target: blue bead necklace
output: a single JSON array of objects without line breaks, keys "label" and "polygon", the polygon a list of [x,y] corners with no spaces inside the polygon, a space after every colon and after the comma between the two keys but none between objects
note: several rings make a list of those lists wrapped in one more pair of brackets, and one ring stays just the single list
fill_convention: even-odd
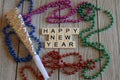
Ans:
[{"label": "blue bead necklace", "polygon": [[[16,62],[29,62],[32,58],[32,56],[28,53],[29,54],[25,57],[19,58],[21,57],[17,56],[16,51],[13,46],[12,43],[10,36],[14,34],[15,34],[14,29],[13,31],[9,25],[7,25],[4,29],[3,27],[3,32],[5,36],[6,42],[7,47],[8,45],[8,49],[10,53],[10,54],[14,59]],[[38,55],[42,47],[42,45],[39,39],[35,36],[34,35],[35,30],[35,26],[30,23],[29,24],[26,20],[28,19],[23,17],[26,27],[29,28],[30,31],[29,32],[30,37],[32,40],[33,41],[38,45],[36,51],[36,52]],[[33,9],[33,0],[30,0],[29,14]],[[24,1],[25,0],[21,0],[17,7],[20,8]]]},{"label": "blue bead necklace", "polygon": [[[29,13],[32,12],[33,8],[33,0],[28,0],[30,1],[29,12]],[[19,4],[18,3],[17,8],[20,8],[24,2],[24,0],[21,0]]]}]

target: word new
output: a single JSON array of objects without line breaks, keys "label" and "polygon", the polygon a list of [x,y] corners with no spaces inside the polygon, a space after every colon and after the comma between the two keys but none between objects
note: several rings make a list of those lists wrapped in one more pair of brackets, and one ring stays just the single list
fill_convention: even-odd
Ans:
[{"label": "word new", "polygon": [[74,40],[73,42],[73,37],[71,36],[76,35],[80,34],[79,33],[79,28],[42,28],[42,35],[46,35],[47,37],[47,41],[45,41],[45,48],[75,48],[76,46],[76,44]]}]

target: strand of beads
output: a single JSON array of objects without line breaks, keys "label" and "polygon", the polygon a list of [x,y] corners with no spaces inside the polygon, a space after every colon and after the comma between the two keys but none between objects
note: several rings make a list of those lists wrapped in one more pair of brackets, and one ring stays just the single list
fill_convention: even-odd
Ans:
[{"label": "strand of beads", "polygon": [[[5,36],[6,44],[8,47],[8,49],[11,55],[14,59],[16,62],[27,62],[31,60],[32,58],[32,57],[29,53],[26,57],[22,58],[18,57],[16,53],[18,51],[15,50],[11,40],[11,36],[16,34],[14,32],[10,27],[11,26],[8,26],[4,28],[3,31],[3,32]],[[33,35],[33,34],[35,30],[34,30],[34,26],[29,24],[28,26],[30,26],[28,27],[33,29],[33,30],[30,31],[29,34],[33,42],[34,41],[36,43],[35,47],[37,44],[38,47],[36,49],[37,54],[39,54],[40,50],[42,47],[42,45],[39,39]]]},{"label": "strand of beads", "polygon": [[[46,11],[50,8],[54,8],[58,7],[58,8],[53,11],[53,15],[52,16],[48,16],[47,18],[47,22],[52,23],[65,23],[70,22],[75,23],[83,21],[82,20],[82,18],[80,18],[77,20],[69,19],[69,17],[73,16],[76,12],[77,14],[77,7],[76,8],[72,8],[71,1],[67,0],[68,1],[63,0],[59,0],[61,1],[52,2],[37,9],[33,11],[29,14],[24,15],[27,19],[27,21],[31,22],[32,18],[33,15],[40,14]],[[65,8],[70,8],[70,12],[67,14],[63,16],[57,15],[57,11],[58,12],[61,10],[67,9]],[[80,4],[78,6],[79,6],[84,2],[80,2]],[[62,7],[59,7],[60,5]]]},{"label": "strand of beads", "polygon": [[[34,14],[39,14],[45,11],[50,7],[53,7],[51,8],[56,7],[61,5],[65,5],[61,8],[60,9],[64,9],[64,6],[71,7],[72,8],[71,4],[70,6],[70,1],[68,1],[70,0],[66,1],[62,0],[64,1],[59,1],[53,2],[39,8],[39,9],[32,11],[33,3],[33,2],[34,1],[30,0],[30,4],[29,13],[27,16],[23,15],[24,21],[26,23],[26,27],[27,25],[29,29],[29,25],[32,29],[30,30],[32,30],[29,34],[31,38],[32,38],[38,42],[39,45],[40,43],[40,47],[38,47],[37,53],[39,53],[41,47],[41,43],[39,39],[38,41],[38,38],[34,37],[33,33],[35,32],[35,25],[34,27],[31,23],[31,18],[33,15]],[[14,47],[13,49],[12,44],[13,43],[9,44],[11,41],[9,37],[9,39],[8,38],[5,39],[8,39],[6,42],[7,46],[8,44],[8,48],[10,52],[10,54],[15,58],[13,59],[17,59],[14,61],[21,62],[26,62],[31,60],[31,56],[29,55],[28,54],[29,60],[28,60],[27,56],[26,59],[19,60],[19,59],[15,57],[18,55],[14,56],[15,54]],[[66,22],[72,22],[70,21],[75,22],[77,21],[77,22],[81,21],[81,17],[79,20],[62,20],[53,22],[53,23]],[[76,12],[78,11],[75,9],[70,9],[72,10],[70,14],[67,16],[62,16],[60,17],[61,19],[66,18],[73,15],[75,11]],[[11,35],[12,34],[7,35],[7,34],[5,34],[6,33],[7,28],[10,28],[9,25],[4,29],[3,28],[3,33],[4,31],[5,37],[7,37]],[[54,14],[56,17],[54,18],[58,19],[59,18],[56,14],[57,10],[58,12],[59,8],[55,10],[54,9]],[[24,0],[21,0],[20,4],[17,6],[19,7],[23,4]],[[82,4],[81,2],[80,4]],[[9,43],[7,43],[8,41]]]},{"label": "strand of beads", "polygon": [[[52,15],[47,17],[46,20],[47,18],[47,22],[52,23],[66,23],[70,22],[75,23],[80,22],[85,20],[81,20],[84,18],[82,17],[88,17],[86,15],[90,14],[88,15],[90,16],[89,19],[91,16],[90,17],[91,13],[95,13],[93,12],[91,12],[91,11],[92,6],[89,6],[86,8],[91,7],[91,8],[89,8],[87,13],[85,14],[82,13],[79,15],[82,16],[77,19],[78,20],[70,19],[69,18],[77,13],[78,7],[82,5],[83,3],[84,5],[84,2],[80,2],[77,7],[73,8],[71,4],[71,1],[69,0],[65,1],[67,0],[59,0],[61,1],[52,2],[43,6],[42,6],[39,8],[35,10],[28,14],[24,15],[27,19],[27,21],[31,23],[32,17],[33,16],[37,14],[40,14],[46,11],[50,8],[54,8],[58,7],[58,8],[54,10]],[[65,9],[68,8],[69,10],[68,14],[62,16],[56,13],[60,13],[58,12]],[[95,16],[95,14],[92,15]],[[94,11],[93,9],[92,11]]]},{"label": "strand of beads", "polygon": [[[11,55],[14,59],[16,62],[29,62],[32,58],[32,57],[29,53],[26,57],[22,58],[18,57],[16,53],[18,51],[15,50],[10,37],[10,35],[11,37],[14,33],[15,35],[14,30],[13,31],[9,25],[7,25],[4,29],[3,27],[3,32],[5,36],[6,44],[8,47],[8,49]],[[28,29],[30,37],[32,40],[33,41],[36,43],[35,47],[37,45],[36,52],[38,55],[42,47],[42,45],[39,39],[33,35],[35,31],[35,26],[30,23],[29,24],[26,20],[28,19],[26,18],[24,18],[25,23]],[[34,1],[30,0],[30,4],[29,13],[32,11],[33,6],[33,2]],[[18,6],[17,5],[18,8],[23,4],[24,0],[21,0]]]},{"label": "strand of beads", "polygon": [[[48,68],[53,69],[51,70],[61,69],[63,73],[70,75],[74,74],[80,70],[85,68],[89,69],[93,70],[91,69],[95,68],[95,63],[91,60],[87,60],[84,62],[83,63],[82,57],[79,53],[75,52],[68,53],[61,55],[60,56],[59,52],[55,51],[52,51],[48,52],[44,57],[43,55],[42,61],[45,67]],[[78,62],[74,63],[68,63],[64,62],[63,58],[65,58],[71,56],[73,56],[71,55],[79,57],[78,58]],[[67,71],[66,67],[67,68],[71,69],[70,68],[74,71]],[[86,66],[90,63],[94,65],[93,66],[89,65],[90,66]]]},{"label": "strand of beads", "polygon": [[[95,34],[106,30],[112,26],[113,22],[113,18],[111,14],[109,14],[111,13],[105,10],[102,12],[108,15],[109,18],[110,16],[111,21],[109,25],[107,27],[97,30],[95,30],[91,32],[86,36],[84,36],[85,33],[91,31],[95,26],[95,19],[94,19],[96,14],[95,11],[99,11],[101,10],[100,8],[96,8],[95,6],[90,3],[84,2],[82,2],[77,9],[78,9],[78,13],[79,13],[81,18],[83,18],[80,20],[86,21],[90,21],[92,23],[90,28],[88,28],[80,32],[80,37],[82,42],[84,46],[91,47],[97,50],[102,52],[103,53],[101,57],[97,59],[96,59],[92,62],[98,62],[104,59],[107,59],[106,62],[102,68],[99,72],[92,76],[87,76],[86,74],[89,70],[88,68],[84,68],[83,73],[84,78],[87,79],[94,79],[99,76],[103,71],[104,73],[105,68],[108,66],[110,59],[110,57],[107,51],[104,46],[105,45],[100,44],[102,43],[96,42],[89,42],[88,40],[91,36]],[[67,16],[58,17],[56,14],[57,12],[57,10],[55,10],[56,12],[54,12],[54,14],[56,17],[57,18],[62,18],[60,19],[65,18],[66,20]],[[50,22],[53,23],[59,23],[68,22],[63,20],[62,20],[59,22],[60,21]],[[73,73],[71,72],[67,72],[69,71],[65,72],[67,71],[64,69],[62,70],[65,70],[64,72],[71,74]],[[62,10],[65,8],[60,8],[60,10]],[[55,18],[54,16],[53,19]],[[76,71],[78,70],[73,70]],[[66,66],[68,66],[67,64]]]},{"label": "strand of beads", "polygon": [[[54,72],[55,70],[60,69],[61,69],[61,70],[64,74],[71,75],[72,75],[79,71],[79,70],[86,69],[86,68],[90,70],[94,69],[96,66],[94,61],[90,60],[83,61],[82,58],[82,57],[79,53],[75,52],[71,53],[67,53],[62,55],[60,55],[58,51],[52,51],[48,52],[45,56],[42,57],[42,61],[45,67],[49,69],[50,69],[49,75],[51,76]],[[41,74],[39,73],[38,75],[37,72],[30,66],[24,66],[20,68],[20,73],[23,79],[23,80],[27,80],[29,79],[25,76],[24,71],[26,69],[31,71],[35,76],[38,80],[42,80],[43,78]],[[64,62],[63,58],[65,58],[71,56],[71,55],[79,57],[78,58],[78,62],[74,63],[70,63]],[[72,68],[72,72],[71,70]]]},{"label": "strand of beads", "polygon": [[[59,8],[56,8],[58,9],[54,10],[53,15],[54,13],[53,17],[48,17],[48,22],[53,23],[59,23],[72,22],[89,21],[92,23],[90,28],[88,28],[80,32],[80,38],[82,42],[83,46],[90,47],[91,47],[97,50],[102,52],[103,53],[101,57],[97,59],[90,61],[92,60],[89,60],[83,64],[80,65],[78,69],[78,66],[76,69],[75,65],[76,67],[75,63],[74,65],[70,63],[65,63],[62,61],[60,61],[64,63],[62,65],[58,64],[54,66],[53,65],[51,66],[52,65],[47,65],[47,63],[51,63],[50,62],[49,60],[45,62],[44,62],[45,58],[44,60],[43,58],[43,63],[46,63],[46,64],[43,64],[47,67],[51,69],[54,69],[50,72],[53,73],[53,70],[56,70],[58,68],[62,69],[62,73],[63,72],[70,75],[73,74],[79,70],[79,68],[82,68],[83,70],[83,75],[85,79],[94,79],[100,75],[105,69],[108,65],[110,60],[110,57],[107,51],[104,46],[104,45],[100,44],[102,43],[96,42],[89,42],[88,40],[91,36],[95,34],[106,30],[111,27],[113,23],[113,18],[109,11],[103,10],[103,14],[104,12],[111,20],[110,24],[106,27],[98,30],[95,30],[89,33],[85,36],[85,33],[91,31],[95,26],[95,15],[96,15],[95,11],[101,11],[101,9],[100,8],[96,8],[95,6],[90,3],[85,2],[81,2],[77,7],[78,8],[72,8],[72,7],[69,0],[66,1],[62,0],[63,1],[58,1],[50,3],[41,7],[38,9],[37,9],[26,15],[24,15],[24,19],[26,19],[26,22],[31,23],[32,18],[31,17],[36,14],[39,14],[44,12],[50,8],[59,7],[57,6],[63,6]],[[106,59],[106,62],[103,67],[99,72],[92,76],[90,76],[86,75],[86,74],[89,70],[94,68],[95,67],[94,65],[89,67],[85,65],[90,65],[100,61],[104,59]],[[66,14],[68,15],[61,16],[57,15],[57,12],[60,10],[64,10],[66,8],[70,8],[70,13]],[[68,18],[75,14],[77,11],[77,9],[80,16],[79,20],[72,20],[66,18]],[[72,71],[67,71],[66,66],[68,69],[68,67],[72,69],[74,70]],[[53,20],[52,22],[52,19],[56,19],[58,20]],[[84,67],[84,68],[81,67],[85,66]]]},{"label": "strand of beads", "polygon": [[[32,12],[33,8],[33,0],[29,0],[30,4],[29,11],[29,13]],[[24,2],[24,0],[21,0],[17,6],[19,9],[21,7]]]},{"label": "strand of beads", "polygon": [[[110,24],[104,28],[96,30],[93,31],[88,34],[89,35],[84,36],[85,33],[90,31],[95,27],[94,22],[95,24],[94,20],[95,21],[94,19],[95,15],[95,10],[98,11],[102,10],[101,9],[96,7],[90,3],[84,2],[84,5],[83,3],[80,7],[79,5],[78,12],[82,17],[84,21],[91,21],[92,25],[91,23],[91,27],[84,30],[80,32],[80,38],[83,44],[83,46],[91,47],[101,52],[102,52],[102,56],[99,58],[94,60],[94,62],[99,62],[103,60],[104,59],[106,59],[106,62],[100,70],[100,71],[96,73],[96,74],[92,76],[88,76],[87,73],[89,70],[87,68],[83,70],[83,75],[85,79],[91,79],[89,80],[94,79],[97,77],[101,74],[102,74],[109,64],[110,60],[110,57],[107,51],[102,43],[96,42],[89,42],[88,39],[95,34],[106,30],[110,28],[111,28],[111,27],[113,23],[113,17],[112,15],[109,11],[105,10],[101,11],[108,16],[110,20]],[[88,13],[84,10],[89,9],[87,8],[91,9],[91,15],[87,15],[86,13]]]}]

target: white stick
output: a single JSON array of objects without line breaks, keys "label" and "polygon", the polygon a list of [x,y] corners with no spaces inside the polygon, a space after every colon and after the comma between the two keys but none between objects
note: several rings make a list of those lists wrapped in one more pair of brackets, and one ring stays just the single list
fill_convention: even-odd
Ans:
[{"label": "white stick", "polygon": [[49,78],[49,76],[45,68],[44,67],[40,58],[38,55],[34,55],[33,58],[38,68],[42,74],[44,78],[44,80],[48,80]]}]

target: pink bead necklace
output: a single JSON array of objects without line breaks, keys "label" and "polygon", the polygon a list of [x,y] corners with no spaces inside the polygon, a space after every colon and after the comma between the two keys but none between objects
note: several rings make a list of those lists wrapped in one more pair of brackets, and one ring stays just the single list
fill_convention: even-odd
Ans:
[{"label": "pink bead necklace", "polygon": [[[80,5],[84,3],[82,2],[79,3],[81,4],[77,4],[79,5],[75,8],[72,7],[71,2],[72,1],[66,0],[59,0],[61,1],[52,2],[46,5],[42,6],[39,8],[35,10],[28,14],[24,15],[23,15],[26,19],[27,17],[27,22],[31,23],[32,19],[32,16],[38,14],[40,14],[44,12],[50,8],[52,8],[59,7],[53,11],[53,15],[50,16],[46,18],[47,20],[47,22],[52,23],[68,23],[66,22],[76,23],[82,21],[82,18],[76,19],[78,20],[69,19],[69,17],[73,16],[76,12],[77,14],[77,10]],[[62,10],[66,9],[67,8],[71,9],[70,10],[68,14],[67,12],[67,14],[62,16],[58,14],[57,13]]]}]

